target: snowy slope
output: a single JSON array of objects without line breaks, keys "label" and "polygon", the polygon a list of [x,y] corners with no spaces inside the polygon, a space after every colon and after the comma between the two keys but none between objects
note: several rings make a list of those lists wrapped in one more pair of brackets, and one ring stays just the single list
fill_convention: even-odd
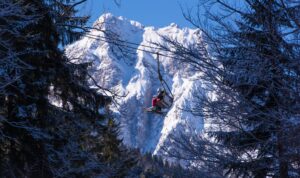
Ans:
[{"label": "snowy slope", "polygon": [[[143,108],[150,106],[152,97],[160,86],[157,71],[156,55],[141,50],[144,49],[156,53],[158,50],[154,48],[148,48],[144,46],[154,46],[152,42],[164,44],[164,42],[160,35],[171,37],[186,45],[192,44],[199,41],[201,33],[197,30],[185,28],[180,28],[174,24],[163,28],[145,27],[137,22],[128,20],[122,17],[116,17],[111,14],[104,14],[95,22],[93,27],[101,30],[93,30],[80,40],[70,45],[66,49],[67,56],[77,62],[92,62],[92,66],[91,74],[101,86],[118,90],[122,94],[127,94],[126,97],[119,99],[120,105],[117,109],[114,105],[112,108],[121,124],[121,136],[126,144],[130,146],[139,148],[145,152],[149,151],[155,154],[159,154],[164,143],[169,134],[180,131],[189,134],[197,134],[203,127],[203,120],[183,111],[178,108],[185,108],[191,99],[193,91],[203,86],[200,82],[192,80],[200,73],[194,72],[188,67],[169,57],[160,56],[161,70],[164,79],[168,84],[171,89],[174,96],[174,103],[165,116],[144,112]],[[118,45],[107,42],[118,36]],[[162,54],[169,55],[166,51],[159,51]],[[125,43],[122,40],[132,42],[131,44]]]}]

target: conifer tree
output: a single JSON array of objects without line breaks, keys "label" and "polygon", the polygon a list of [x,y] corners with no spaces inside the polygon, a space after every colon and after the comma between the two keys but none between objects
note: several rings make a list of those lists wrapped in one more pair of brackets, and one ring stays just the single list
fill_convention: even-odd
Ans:
[{"label": "conifer tree", "polygon": [[[86,17],[77,17],[75,9],[76,5],[85,1],[55,0],[2,0],[0,4],[0,51],[1,63],[0,82],[1,86],[0,101],[1,106],[0,129],[0,177],[92,177],[101,176],[112,177],[119,174],[124,175],[132,162],[129,158],[127,163],[124,157],[125,151],[121,151],[122,146],[116,136],[115,125],[107,125],[107,118],[98,112],[99,108],[110,103],[110,98],[103,95],[95,89],[91,89],[87,82],[89,78],[87,71],[89,64],[73,64],[64,56],[61,46],[78,38],[80,34],[80,29],[87,19]],[[123,156],[113,159],[102,155],[113,155],[118,154]],[[118,167],[111,167],[111,163],[118,164]],[[95,149],[97,144],[102,149]],[[105,144],[112,144],[112,148]]]},{"label": "conifer tree", "polygon": [[[299,150],[300,146],[299,121],[300,62],[299,33],[300,27],[299,22],[300,6],[299,1],[265,0],[246,0],[241,2],[242,8],[231,1],[210,0],[202,3],[209,6],[207,16],[211,20],[210,28],[206,28],[201,22],[200,13],[196,18],[189,12],[185,14],[187,19],[202,30],[202,39],[205,43],[185,48],[170,38],[169,45],[176,48],[176,57],[181,57],[182,61],[188,63],[203,73],[202,78],[206,84],[207,96],[201,92],[196,96],[192,112],[205,117],[206,122],[212,126],[207,130],[213,141],[209,143],[204,139],[196,143],[191,143],[183,148],[191,147],[189,155],[199,156],[199,161],[217,164],[222,167],[229,175],[239,177],[299,177]],[[222,13],[209,11],[209,9],[220,8],[226,9]],[[208,157],[201,157],[198,153]]]},{"label": "conifer tree", "polygon": [[295,131],[299,129],[299,124],[294,121],[299,120],[299,76],[300,72],[299,49],[296,44],[291,43],[289,37],[284,34],[288,31],[293,31],[295,27],[290,17],[287,13],[295,13],[300,11],[299,7],[287,9],[283,7],[280,1],[266,0],[247,1],[250,8],[249,12],[241,14],[241,19],[236,23],[238,30],[229,32],[226,39],[232,38],[227,45],[223,45],[218,57],[224,68],[222,72],[222,79],[224,84],[232,89],[236,94],[228,96],[229,93],[220,92],[219,107],[222,107],[222,103],[226,103],[223,109],[219,108],[215,114],[220,116],[225,127],[229,126],[227,131],[212,132],[213,135],[228,148],[234,153],[234,159],[225,163],[225,167],[229,170],[234,170],[241,174],[245,173],[254,177],[264,177],[268,176],[279,177],[289,177],[289,170],[291,175],[295,175],[296,165],[300,163],[291,157],[298,155],[299,142],[297,141],[300,137]]}]

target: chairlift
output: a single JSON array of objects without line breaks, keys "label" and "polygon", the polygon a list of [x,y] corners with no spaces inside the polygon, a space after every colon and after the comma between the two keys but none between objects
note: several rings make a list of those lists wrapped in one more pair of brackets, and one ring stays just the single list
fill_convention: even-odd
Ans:
[{"label": "chairlift", "polygon": [[[173,104],[173,98],[174,98],[169,86],[163,78],[161,74],[160,69],[159,53],[157,53],[157,62],[158,72],[157,70],[159,80],[160,82],[160,88],[162,88],[162,90],[158,91],[157,97],[160,97],[159,95],[163,95],[161,97],[162,98],[156,105],[162,109],[170,109]],[[149,107],[151,108],[146,108],[144,109],[148,112],[153,112],[161,114],[166,112],[159,111],[152,108],[154,107]]]}]

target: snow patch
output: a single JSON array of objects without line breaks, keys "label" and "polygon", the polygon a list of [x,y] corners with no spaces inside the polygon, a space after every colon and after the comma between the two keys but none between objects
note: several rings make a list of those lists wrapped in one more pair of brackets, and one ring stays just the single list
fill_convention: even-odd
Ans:
[{"label": "snow patch", "polygon": [[[184,132],[187,134],[196,134],[200,133],[204,126],[202,118],[194,116],[182,109],[188,107],[195,91],[203,86],[199,81],[194,79],[201,75],[184,66],[174,59],[160,55],[161,68],[160,69],[164,79],[170,88],[174,97],[174,102],[171,108],[167,111],[166,115],[161,115],[143,111],[145,107],[150,107],[152,96],[156,94],[157,88],[161,87],[157,72],[156,51],[168,56],[170,55],[165,51],[158,51],[152,43],[166,44],[161,36],[166,36],[176,40],[186,46],[195,44],[201,42],[201,33],[198,29],[180,28],[174,22],[169,26],[163,28],[145,27],[138,22],[129,20],[122,17],[116,17],[109,13],[103,15],[94,23],[94,27],[103,30],[108,30],[121,41],[127,41],[132,42],[134,47],[123,51],[112,44],[106,38],[112,38],[98,29],[92,30],[81,39],[66,48],[66,55],[70,58],[74,58],[76,62],[93,62],[90,72],[100,85],[105,87],[117,89],[122,94],[127,94],[125,98],[121,98],[119,108],[113,107],[111,108],[119,121],[121,125],[121,136],[125,144],[130,146],[139,148],[145,152],[151,152],[154,154],[160,154],[161,146],[166,144],[166,140],[171,133]],[[152,51],[150,53],[141,50]],[[93,39],[89,36],[98,37]],[[151,46],[154,48],[149,48],[145,46]],[[96,134],[92,132],[91,135]]]}]

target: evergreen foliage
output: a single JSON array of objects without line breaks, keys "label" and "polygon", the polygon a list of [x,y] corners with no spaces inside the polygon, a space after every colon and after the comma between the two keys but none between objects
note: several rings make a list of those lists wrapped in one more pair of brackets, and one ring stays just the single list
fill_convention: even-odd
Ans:
[{"label": "evergreen foliage", "polygon": [[117,126],[108,120],[107,116],[99,114],[98,109],[110,103],[110,98],[98,93],[96,89],[91,89],[87,82],[88,78],[87,71],[89,64],[71,64],[59,47],[76,39],[81,32],[77,29],[86,23],[87,17],[78,17],[74,9],[77,4],[85,1],[55,0],[2,0],[0,4],[0,55],[1,59],[0,78],[1,89],[0,96],[0,155],[1,159],[0,168],[0,177],[95,177],[99,176],[112,177],[123,177],[134,162],[130,155],[117,138]]},{"label": "evergreen foliage", "polygon": [[[210,127],[205,129],[206,134],[200,137],[180,139],[175,141],[181,151],[175,153],[176,157],[199,163],[200,167],[219,166],[224,170],[224,176],[243,177],[279,177],[283,178],[300,176],[299,168],[300,128],[300,102],[300,58],[299,37],[300,25],[299,21],[300,7],[299,1],[277,0],[249,0],[241,1],[242,8],[232,1],[203,0],[203,7],[206,11],[210,24],[209,28],[201,23],[200,10],[195,17],[191,12],[186,12],[185,17],[203,31],[202,35],[204,44],[198,44],[185,48],[175,40],[167,39],[169,48],[175,48],[177,57],[203,73],[202,80],[205,85],[206,92],[194,93],[195,101],[190,109],[192,113],[203,116]],[[222,13],[210,10],[215,8],[223,8]]]},{"label": "evergreen foliage", "polygon": [[221,62],[224,69],[222,72],[222,82],[233,91],[226,94],[222,89],[218,91],[218,100],[213,104],[219,104],[219,107],[214,107],[214,118],[218,119],[223,124],[228,127],[228,131],[223,131],[211,132],[211,135],[224,145],[234,154],[233,159],[222,164],[229,172],[233,171],[238,175],[244,175],[256,177],[264,177],[268,176],[277,177],[286,177],[300,175],[296,171],[300,162],[293,158],[294,156],[299,157],[299,143],[300,135],[294,131],[299,130],[299,101],[300,62],[299,49],[285,33],[296,28],[288,14],[300,13],[299,7],[288,9],[284,9],[279,1],[263,0],[260,1],[256,0],[247,2],[250,9],[248,13],[241,14],[242,19],[236,22],[238,30],[228,32],[226,39],[232,38],[221,49],[218,58]]},{"label": "evergreen foliage", "polygon": [[199,171],[195,169],[185,169],[179,165],[177,164],[172,164],[167,161],[168,160],[164,160],[159,156],[153,156],[149,153],[143,154],[142,156],[138,150],[133,150],[134,154],[137,159],[137,163],[131,170],[126,177],[127,178],[185,178],[183,177],[195,178],[202,177],[204,178],[209,177]]}]

